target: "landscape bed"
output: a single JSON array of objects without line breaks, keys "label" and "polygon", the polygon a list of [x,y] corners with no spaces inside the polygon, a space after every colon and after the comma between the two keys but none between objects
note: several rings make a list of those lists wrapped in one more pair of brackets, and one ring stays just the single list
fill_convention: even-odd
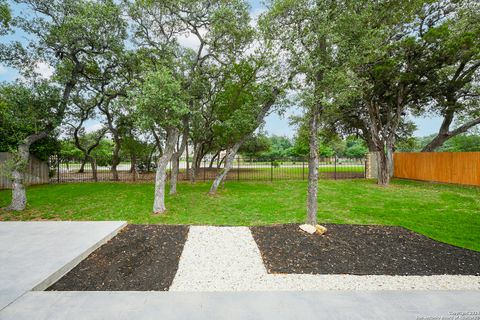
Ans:
[{"label": "landscape bed", "polygon": [[321,236],[308,234],[300,230],[297,224],[256,227],[251,227],[252,234],[260,250],[265,265],[269,273],[294,274],[342,274],[365,275],[417,275],[421,276],[450,274],[455,275],[480,275],[480,252],[460,248],[442,243],[400,227],[361,225],[339,225],[329,224],[325,225],[328,229],[327,233]]},{"label": "landscape bed", "polygon": [[188,226],[160,225],[128,225],[115,237],[95,251],[58,281],[46,290],[51,291],[164,291],[168,290],[175,276],[180,258],[188,233]]},{"label": "landscape bed", "polygon": [[[262,227],[250,227],[253,237],[259,249],[266,271],[271,274],[380,275],[401,276],[460,275],[480,276],[480,253],[438,242],[400,227],[394,227],[363,225],[341,225],[327,224],[328,232],[324,235],[311,235],[299,230],[298,224],[288,224]],[[46,290],[51,291],[166,291],[170,289],[178,270],[183,249],[189,233],[189,226],[157,225],[129,225],[114,238],[91,254],[57,282]],[[221,266],[227,263],[232,268],[226,270],[226,274],[238,272],[237,260],[218,261],[225,258],[209,251],[214,264]],[[194,274],[203,266],[192,265]]]}]

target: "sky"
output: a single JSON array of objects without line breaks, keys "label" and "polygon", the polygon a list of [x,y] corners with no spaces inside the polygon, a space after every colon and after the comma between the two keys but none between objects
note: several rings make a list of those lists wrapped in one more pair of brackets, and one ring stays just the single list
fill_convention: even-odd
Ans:
[{"label": "sky", "polygon": [[[286,136],[292,138],[295,134],[295,128],[289,125],[289,117],[293,115],[299,115],[301,112],[298,107],[292,106],[281,115],[273,113],[266,117],[264,129],[268,134]],[[417,126],[417,129],[414,133],[415,136],[424,136],[436,133],[441,123],[441,118],[437,117],[412,117],[412,119]],[[16,70],[0,65],[0,81],[14,81],[18,76]],[[251,13],[252,17],[257,17],[265,8],[261,0],[249,0],[251,7]],[[7,36],[0,40],[2,42],[6,42],[12,40],[17,40],[22,41],[26,34],[15,34],[13,35]],[[87,131],[95,130],[101,127],[100,122],[93,120],[86,123],[86,127]],[[52,73],[46,65],[38,64],[37,71],[47,77]],[[183,39],[183,43],[188,47],[196,45],[188,39]],[[19,11],[18,5],[14,4],[12,7],[14,14],[18,13]]]}]

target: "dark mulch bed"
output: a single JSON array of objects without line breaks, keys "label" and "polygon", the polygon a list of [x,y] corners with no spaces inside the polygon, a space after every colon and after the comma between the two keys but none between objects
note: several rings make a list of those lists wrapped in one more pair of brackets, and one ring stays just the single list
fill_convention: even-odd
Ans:
[{"label": "dark mulch bed", "polygon": [[433,275],[446,274],[469,275],[480,275],[480,252],[473,251],[438,242],[424,236],[400,227],[353,225],[325,225],[329,231],[322,236],[308,234],[300,230],[297,225],[279,225],[276,226],[251,227],[254,238],[260,250],[266,267],[270,273],[304,274],[344,274],[367,275]]},{"label": "dark mulch bed", "polygon": [[118,235],[95,251],[57,282],[47,289],[51,291],[149,291],[164,291],[169,289],[178,268],[179,261],[188,233],[188,226],[146,225],[127,225]]}]

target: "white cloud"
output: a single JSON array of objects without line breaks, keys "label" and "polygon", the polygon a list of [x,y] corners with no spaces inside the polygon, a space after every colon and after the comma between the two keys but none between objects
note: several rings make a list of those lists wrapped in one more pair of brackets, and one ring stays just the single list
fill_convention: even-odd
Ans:
[{"label": "white cloud", "polygon": [[[176,37],[180,45],[186,48],[192,49],[192,50],[196,51],[198,50],[200,45],[200,41],[196,35],[191,33],[184,33]],[[206,33],[207,35],[207,30],[204,28],[200,28],[199,31],[201,37],[205,37]],[[208,48],[204,48],[203,50],[203,54],[205,54]]]},{"label": "white cloud", "polygon": [[184,34],[177,37],[179,44],[183,47],[191,49],[196,51],[199,48],[200,42],[196,36],[189,34]]},{"label": "white cloud", "polygon": [[41,78],[45,79],[49,79],[53,74],[54,73],[54,69],[51,66],[44,62],[40,61],[38,63],[37,61],[35,68],[35,72],[39,74]]},{"label": "white cloud", "polygon": [[102,123],[99,122],[94,120],[91,120],[86,123],[85,128],[86,133],[88,133],[99,130],[100,129],[103,127]]},{"label": "white cloud", "polygon": [[[54,68],[42,61],[38,61],[35,63],[34,72],[42,79],[48,79],[52,77],[54,73]],[[24,75],[15,70],[11,77],[11,80],[18,80],[22,82],[28,81],[27,80]],[[5,76],[1,73],[0,71],[0,78]],[[10,74],[6,68],[6,75]]]}]

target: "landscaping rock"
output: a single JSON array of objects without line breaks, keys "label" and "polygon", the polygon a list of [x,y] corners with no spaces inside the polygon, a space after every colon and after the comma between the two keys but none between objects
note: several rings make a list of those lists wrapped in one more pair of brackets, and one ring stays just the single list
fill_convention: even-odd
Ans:
[{"label": "landscaping rock", "polygon": [[301,230],[310,234],[314,234],[317,230],[318,229],[314,226],[309,224],[303,224],[299,226]]},{"label": "landscaping rock", "polygon": [[320,235],[322,235],[326,233],[328,229],[325,227],[321,225],[318,225],[318,224],[314,227],[316,228],[316,232]]}]

